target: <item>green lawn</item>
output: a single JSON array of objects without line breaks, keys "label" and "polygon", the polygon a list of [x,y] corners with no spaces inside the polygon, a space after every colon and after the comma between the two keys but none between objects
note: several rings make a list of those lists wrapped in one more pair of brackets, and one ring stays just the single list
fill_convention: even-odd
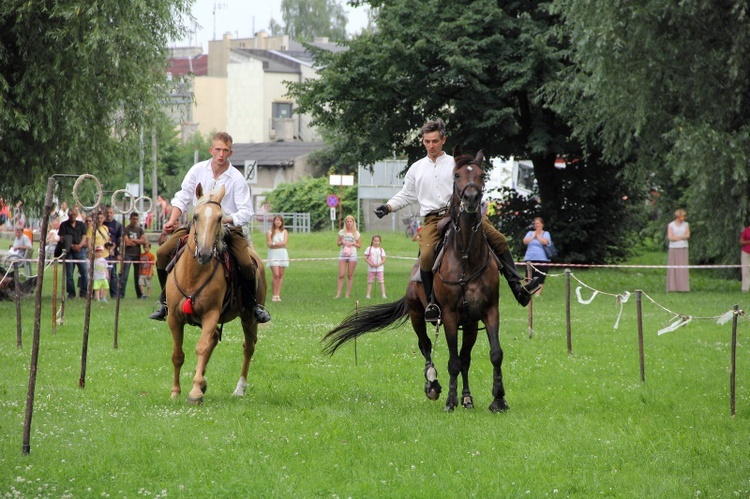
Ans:
[{"label": "green lawn", "polygon": [[[366,335],[329,358],[321,354],[321,337],[355,307],[383,299],[365,300],[366,266],[360,260],[352,299],[335,300],[337,268],[334,233],[290,235],[290,257],[311,259],[293,262],[286,274],[281,303],[268,303],[274,321],[262,327],[245,398],[231,397],[240,370],[242,337],[239,323],[228,324],[207,369],[208,387],[203,407],[185,403],[196,359],[192,351],[199,333],[192,327],[186,335],[187,360],[182,372],[183,397],[171,401],[171,337],[165,324],[146,319],[154,303],[134,300],[131,288],[121,306],[118,349],[113,349],[114,305],[93,303],[85,389],[78,388],[81,364],[84,300],[68,302],[65,324],[51,335],[51,269],[46,273],[39,362],[29,456],[21,453],[33,328],[34,298],[23,300],[23,348],[16,349],[15,303],[0,301],[0,366],[0,496],[5,497],[578,497],[750,497],[750,382],[748,378],[747,321],[741,317],[738,327],[736,417],[730,417],[729,378],[731,322],[718,326],[715,319],[736,304],[748,308],[738,281],[713,278],[711,271],[691,271],[691,294],[666,294],[664,269],[573,269],[571,315],[573,355],[566,353],[565,277],[549,277],[542,296],[533,301],[533,338],[528,336],[528,310],[515,304],[507,286],[501,285],[501,340],[505,353],[504,372],[509,412],[491,415],[491,372],[487,342],[480,338],[473,352],[472,387],[476,409],[443,412],[444,397],[434,403],[423,396],[423,362],[410,327]],[[384,235],[383,246],[391,257],[385,266],[389,301],[401,297],[417,246],[401,234]],[[655,303],[643,298],[646,383],[640,381],[635,296],[625,302],[617,330],[613,328],[621,309],[613,295],[642,289]],[[447,350],[440,334],[434,355],[443,387],[447,387]],[[587,306],[577,302],[575,278],[602,292]],[[673,312],[697,318],[673,333],[656,335],[673,321]],[[654,253],[638,257],[638,264],[665,264],[667,255]]]}]

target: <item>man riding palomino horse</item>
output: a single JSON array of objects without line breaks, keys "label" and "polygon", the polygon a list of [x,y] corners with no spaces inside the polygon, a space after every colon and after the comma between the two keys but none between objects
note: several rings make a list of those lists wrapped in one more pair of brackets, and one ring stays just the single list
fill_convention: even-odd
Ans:
[{"label": "man riding palomino horse", "polygon": [[[380,218],[393,211],[397,211],[412,203],[420,203],[420,213],[424,218],[424,223],[419,236],[420,257],[419,261],[420,273],[428,305],[425,310],[425,321],[436,322],[440,319],[440,310],[432,297],[433,277],[432,269],[435,257],[435,249],[441,238],[437,224],[447,211],[447,206],[452,194],[454,158],[441,150],[446,142],[445,123],[439,118],[428,122],[421,128],[422,142],[427,152],[427,156],[411,165],[405,177],[403,188],[385,204],[376,208],[374,212]],[[489,221],[486,216],[482,218],[482,227],[489,245],[500,261],[501,271],[517,301],[523,306],[528,305],[532,295],[540,286],[537,277],[522,285],[525,278],[518,272],[505,237]]]},{"label": "man riding palomino horse", "polygon": [[196,187],[200,183],[207,193],[223,185],[226,191],[221,201],[221,207],[225,214],[221,222],[229,225],[228,235],[226,240],[228,251],[234,256],[242,278],[244,307],[251,309],[257,322],[265,323],[271,320],[269,312],[255,300],[256,288],[254,254],[242,231],[242,227],[249,222],[254,214],[250,189],[242,174],[232,165],[228,158],[232,155],[232,137],[225,132],[219,132],[214,135],[210,151],[212,159],[197,163],[191,167],[171,202],[172,207],[169,219],[164,225],[164,231],[172,236],[157,249],[156,263],[157,273],[162,290],[159,300],[160,308],[148,317],[155,320],[166,320],[167,310],[165,290],[168,276],[167,267],[172,255],[180,240],[189,230],[185,226],[177,228],[181,215],[187,211],[189,206],[194,206]]}]

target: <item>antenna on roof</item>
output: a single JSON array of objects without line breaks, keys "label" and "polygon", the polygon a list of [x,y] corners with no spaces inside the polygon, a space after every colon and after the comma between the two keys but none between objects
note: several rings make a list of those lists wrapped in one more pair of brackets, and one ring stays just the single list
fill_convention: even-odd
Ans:
[{"label": "antenna on roof", "polygon": [[214,5],[212,13],[213,17],[213,40],[216,40],[216,11],[227,7],[228,6],[224,3],[220,3],[216,1],[214,1]]}]

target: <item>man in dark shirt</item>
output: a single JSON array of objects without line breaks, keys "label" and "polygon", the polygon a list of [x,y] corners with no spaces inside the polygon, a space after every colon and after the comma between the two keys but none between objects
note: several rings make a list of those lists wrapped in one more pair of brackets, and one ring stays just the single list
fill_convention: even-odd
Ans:
[{"label": "man in dark shirt", "polygon": [[110,287],[110,298],[115,299],[117,295],[118,288],[120,292],[120,297],[124,297],[125,292],[124,287],[120,288],[117,270],[117,264],[120,260],[120,246],[123,233],[123,227],[121,223],[114,219],[115,212],[113,206],[107,206],[104,212],[105,215],[104,224],[109,230],[110,241],[114,244],[114,248],[110,250],[110,254],[108,258],[110,269],[110,277],[109,281]]},{"label": "man in dark shirt", "polygon": [[139,300],[142,296],[141,290],[138,282],[140,273],[140,268],[141,246],[146,243],[145,230],[139,225],[139,216],[137,212],[132,212],[129,217],[129,223],[124,230],[124,239],[125,243],[123,265],[122,278],[120,283],[121,297],[124,297],[126,286],[130,271],[131,263],[134,268],[134,280],[136,296]]},{"label": "man in dark shirt", "polygon": [[73,277],[74,269],[77,265],[79,276],[79,297],[86,297],[88,285],[88,270],[87,251],[88,239],[86,234],[87,230],[84,222],[77,220],[78,214],[78,210],[76,206],[69,208],[69,219],[60,224],[58,233],[61,240],[65,241],[70,237],[70,248],[66,258],[65,268],[66,276],[66,290],[69,298],[73,299],[76,295],[74,281]]}]

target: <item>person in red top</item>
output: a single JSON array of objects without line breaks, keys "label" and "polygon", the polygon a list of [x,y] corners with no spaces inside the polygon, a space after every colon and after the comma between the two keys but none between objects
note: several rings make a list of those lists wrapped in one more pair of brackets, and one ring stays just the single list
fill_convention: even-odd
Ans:
[{"label": "person in red top", "polygon": [[741,254],[741,258],[742,292],[746,292],[750,291],[750,226],[744,228],[740,236]]}]

